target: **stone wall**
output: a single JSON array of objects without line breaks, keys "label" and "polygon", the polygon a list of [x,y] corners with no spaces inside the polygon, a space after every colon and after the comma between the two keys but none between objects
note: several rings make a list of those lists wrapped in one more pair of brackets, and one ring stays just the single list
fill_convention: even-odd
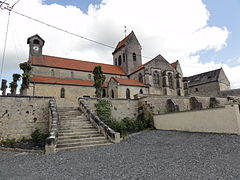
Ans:
[{"label": "stone wall", "polygon": [[[140,106],[147,103],[150,107],[151,105],[154,114],[160,114],[168,112],[167,107],[167,101],[168,99],[172,99],[179,107],[179,111],[188,111],[191,109],[190,104],[190,97],[172,96],[153,95],[138,95]],[[210,97],[194,96],[202,105],[203,109],[205,109],[209,108],[210,104]],[[223,106],[229,103],[227,99],[228,98],[219,98],[219,97],[215,99],[219,102],[218,106]]]},{"label": "stone wall", "polygon": [[[28,95],[41,96],[48,96],[53,97],[56,99],[58,107],[64,107],[68,106],[73,107],[77,107],[78,105],[78,101],[77,101],[79,97],[87,96],[91,97],[95,97],[95,89],[94,87],[82,86],[61,85],[55,84],[50,84],[52,85],[46,84],[31,84],[32,87],[27,90],[28,91]],[[66,89],[65,90],[65,96],[64,98],[60,98],[60,93],[62,88]]]},{"label": "stone wall", "polygon": [[207,110],[193,111],[183,112],[171,113],[160,115],[155,115],[154,118],[154,124],[156,128],[156,129],[167,130],[176,130],[194,132],[206,132],[221,133],[240,134],[240,121],[239,106],[237,105],[228,105],[225,107],[221,108],[205,109]]},{"label": "stone wall", "polygon": [[39,128],[47,132],[48,131],[50,114],[49,113],[49,100],[52,98],[44,97],[6,97],[0,96],[0,140],[7,139],[7,138],[12,139],[12,138],[19,139],[24,138],[22,137],[30,138],[31,134],[35,129],[35,128]]},{"label": "stone wall", "polygon": [[[126,117],[135,118],[137,117],[138,113],[138,100],[134,100],[120,99],[109,99],[111,104],[111,108],[112,118],[115,120],[119,121]],[[85,101],[88,106],[93,110],[95,111],[95,104],[97,103],[97,99],[93,98],[86,98]]]},{"label": "stone wall", "polygon": [[232,90],[228,90],[222,91],[220,92],[221,96],[225,97],[230,96],[240,96],[240,89],[230,89]]},{"label": "stone wall", "polygon": [[220,91],[218,82],[210,82],[212,83],[207,83],[194,86],[190,87],[189,88],[189,95],[204,96],[219,96]]}]

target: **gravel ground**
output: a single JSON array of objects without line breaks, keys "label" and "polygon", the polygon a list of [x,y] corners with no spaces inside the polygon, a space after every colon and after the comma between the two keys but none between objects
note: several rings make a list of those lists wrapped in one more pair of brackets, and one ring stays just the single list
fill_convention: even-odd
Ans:
[{"label": "gravel ground", "polygon": [[120,143],[108,146],[97,147],[75,151],[68,151],[62,152],[52,155],[40,155],[27,153],[5,152],[0,150],[0,179],[21,179],[25,180],[32,179],[96,179],[178,179],[240,179],[240,136],[202,133],[193,133],[169,131],[159,131],[148,131],[127,139]]}]

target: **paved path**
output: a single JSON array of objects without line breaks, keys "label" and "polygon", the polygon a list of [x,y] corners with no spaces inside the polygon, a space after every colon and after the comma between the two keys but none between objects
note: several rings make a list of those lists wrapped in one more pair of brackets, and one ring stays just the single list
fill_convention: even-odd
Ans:
[{"label": "paved path", "polygon": [[52,155],[40,155],[24,153],[6,152],[0,151],[0,179],[21,179],[25,180],[32,179],[96,179],[162,179],[230,179],[240,179],[240,136],[232,135],[207,134],[164,131],[150,131],[130,138],[119,144],[101,147],[98,147],[76,151],[62,152]]}]

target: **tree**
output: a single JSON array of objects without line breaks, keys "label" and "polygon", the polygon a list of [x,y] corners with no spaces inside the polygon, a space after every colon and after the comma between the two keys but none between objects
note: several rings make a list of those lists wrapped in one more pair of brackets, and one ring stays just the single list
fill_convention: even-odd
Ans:
[{"label": "tree", "polygon": [[95,93],[97,98],[101,98],[101,95],[102,87],[106,78],[104,74],[103,75],[102,67],[100,66],[95,66],[94,71],[93,69],[94,79],[94,86],[96,89]]},{"label": "tree", "polygon": [[18,82],[21,76],[20,74],[13,74],[12,78],[13,76],[13,81],[9,84],[10,90],[12,95],[16,95],[16,90],[18,85],[17,84],[17,80]]},{"label": "tree", "polygon": [[30,74],[29,74],[32,68],[30,63],[28,62],[22,62],[24,63],[20,63],[19,66],[22,71],[23,69],[22,79],[21,90],[20,88],[21,94],[23,90],[28,88],[29,87],[30,79]]}]

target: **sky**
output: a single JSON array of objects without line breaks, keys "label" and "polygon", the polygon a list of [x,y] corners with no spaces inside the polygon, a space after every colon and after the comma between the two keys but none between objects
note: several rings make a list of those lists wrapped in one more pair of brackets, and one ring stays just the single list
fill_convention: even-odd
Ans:
[{"label": "sky", "polygon": [[[124,26],[127,26],[127,33],[134,31],[142,47],[142,55],[149,58],[143,58],[144,63],[150,60],[160,54],[167,59],[170,63],[179,60],[185,77],[188,76],[208,71],[222,67],[229,78],[232,88],[240,88],[240,23],[236,22],[240,20],[240,0],[234,0],[157,0],[52,0],[20,0],[14,7],[14,11],[19,12],[30,17],[58,27],[81,36],[115,47],[120,40],[124,38]],[[22,73],[17,66],[21,62],[27,61],[29,48],[27,44],[27,38],[35,34],[39,34],[45,41],[43,49],[43,54],[68,58],[112,64],[112,55],[113,49],[90,42],[83,39],[39,23],[17,14],[11,11],[5,58],[2,78],[7,79],[9,83],[13,73]],[[0,63],[2,63],[2,57],[8,17],[8,11],[0,9]],[[16,0],[6,0],[11,5],[18,1]]]}]

